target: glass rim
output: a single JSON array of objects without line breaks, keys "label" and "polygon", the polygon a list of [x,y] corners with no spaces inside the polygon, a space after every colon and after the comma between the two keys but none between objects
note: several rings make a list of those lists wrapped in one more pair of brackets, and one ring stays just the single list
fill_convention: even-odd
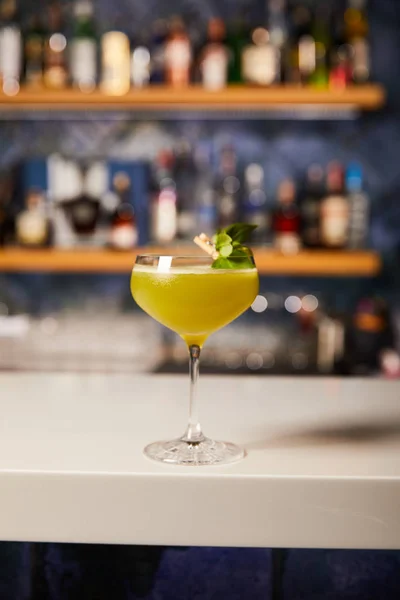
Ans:
[{"label": "glass rim", "polygon": [[[192,260],[208,260],[213,262],[215,259],[211,256],[205,254],[203,255],[193,255],[187,254],[189,255],[178,254],[180,255],[166,254],[146,253],[144,254],[137,254],[135,258],[136,261],[142,258],[153,258],[151,259],[166,258]],[[243,260],[243,257],[238,256],[234,257],[228,256],[229,260]],[[254,257],[250,256],[248,258],[254,262]]]}]

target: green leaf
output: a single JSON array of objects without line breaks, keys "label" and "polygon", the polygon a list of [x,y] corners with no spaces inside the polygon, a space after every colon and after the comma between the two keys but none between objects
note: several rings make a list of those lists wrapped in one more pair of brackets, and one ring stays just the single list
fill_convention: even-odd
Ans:
[{"label": "green leaf", "polygon": [[231,244],[227,244],[227,245],[221,247],[219,251],[221,256],[226,258],[227,257],[231,255],[233,251],[233,247]]},{"label": "green leaf", "polygon": [[225,233],[220,233],[222,234],[217,234],[217,238],[215,244],[217,250],[219,250],[223,247],[229,245],[231,245],[232,239],[230,236]]},{"label": "green leaf", "polygon": [[217,269],[234,269],[236,268],[228,258],[218,257],[212,264],[212,268]]},{"label": "green leaf", "polygon": [[257,225],[254,225],[242,223],[236,223],[229,226],[223,230],[223,234],[224,233],[231,237],[232,241],[241,243],[246,242],[249,238],[251,234],[257,227]]},{"label": "green leaf", "polygon": [[212,263],[212,269],[250,269],[254,268],[254,264],[248,257],[238,260],[232,260],[232,257],[226,258],[220,257]]},{"label": "green leaf", "polygon": [[219,257],[212,263],[212,268],[217,269],[243,269],[254,268],[253,254],[250,248],[242,245],[249,237],[256,226],[243,223],[236,223],[218,231],[212,238],[212,242],[219,253]]}]

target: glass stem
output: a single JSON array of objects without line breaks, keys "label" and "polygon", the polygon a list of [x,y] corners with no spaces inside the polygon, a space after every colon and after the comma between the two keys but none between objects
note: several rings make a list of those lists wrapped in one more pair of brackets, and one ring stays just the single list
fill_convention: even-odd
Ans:
[{"label": "glass stem", "polygon": [[199,365],[201,349],[198,345],[191,345],[189,348],[189,357],[190,361],[189,365],[190,381],[190,398],[189,421],[187,429],[182,439],[184,441],[194,443],[199,443],[205,439],[201,429],[198,417],[197,383],[199,371]]}]

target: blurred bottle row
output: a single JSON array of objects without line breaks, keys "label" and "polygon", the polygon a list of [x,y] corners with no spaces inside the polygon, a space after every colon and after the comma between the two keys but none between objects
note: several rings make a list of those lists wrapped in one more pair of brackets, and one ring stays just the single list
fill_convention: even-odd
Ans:
[{"label": "blurred bottle row", "polygon": [[222,19],[213,16],[204,31],[196,15],[173,16],[168,20],[156,20],[148,31],[139,30],[135,36],[130,35],[122,17],[116,17],[110,31],[102,32],[95,20],[95,0],[76,0],[68,12],[59,0],[51,0],[38,4],[34,13],[20,14],[17,0],[0,0],[0,75],[5,93],[12,95],[18,93],[21,79],[29,86],[63,89],[70,85],[88,93],[99,85],[106,93],[120,95],[135,87],[164,83],[174,86],[184,86],[191,82],[202,83],[207,89],[221,89],[229,83],[247,83],[266,86],[284,82],[300,85],[309,84],[319,87],[329,86],[342,88],[351,83],[364,83],[370,79],[368,20],[364,0],[347,0],[344,8],[334,3],[298,1],[287,4],[286,0],[266,0],[264,21],[255,25],[245,13],[225,25]]},{"label": "blurred bottle row", "polygon": [[[347,311],[333,309],[331,303],[324,301],[324,293],[306,294],[301,293],[285,294],[266,292],[258,295],[252,306],[253,316],[242,317],[244,326],[217,333],[205,349],[202,359],[202,370],[209,373],[265,374],[302,374],[306,375],[323,374],[354,375],[361,376],[381,373],[388,377],[400,378],[400,358],[395,349],[395,336],[387,305],[383,299],[378,297],[367,297],[359,300],[352,315]],[[157,372],[186,372],[187,357],[177,337],[164,333],[164,358],[156,368]]]},{"label": "blurred bottle row", "polygon": [[[213,335],[205,346],[202,356],[202,371],[211,374],[289,374],[304,375],[329,374],[367,376],[380,374],[392,378],[400,378],[400,359],[394,321],[384,300],[376,296],[360,298],[353,309],[342,299],[321,291],[306,294],[298,290],[275,293],[262,289],[249,311],[234,323]],[[154,371],[158,373],[187,373],[187,351],[177,335],[148,319],[139,311],[122,312],[115,297],[101,295],[98,288],[91,282],[92,295],[79,292],[79,279],[74,277],[75,289],[65,293],[66,287],[58,289],[55,282],[42,283],[43,289],[26,287],[27,299],[42,297],[42,301],[56,295],[62,300],[59,309],[50,313],[42,310],[41,316],[32,317],[22,308],[20,288],[0,287],[0,370],[88,371],[113,372]]]},{"label": "blurred bottle row", "polygon": [[274,245],[283,253],[296,254],[302,246],[310,248],[362,248],[368,245],[370,203],[364,190],[361,166],[355,163],[345,169],[341,163],[333,161],[325,168],[314,163],[297,182],[290,179],[282,180],[276,190],[272,190],[265,179],[263,165],[256,163],[240,165],[233,145],[222,146],[213,167],[209,152],[199,147],[194,150],[186,140],[181,140],[175,148],[161,151],[154,164],[145,161],[95,160],[86,164],[58,155],[28,160],[0,177],[0,245],[75,247],[84,246],[110,247],[127,250],[150,243],[163,244],[190,241],[201,232],[211,235],[218,229],[239,220],[258,225],[251,242],[255,245]]}]

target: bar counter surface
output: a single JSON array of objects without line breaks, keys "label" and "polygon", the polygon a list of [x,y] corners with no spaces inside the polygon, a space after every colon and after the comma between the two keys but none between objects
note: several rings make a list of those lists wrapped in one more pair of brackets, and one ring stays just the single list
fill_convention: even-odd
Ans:
[{"label": "bar counter surface", "polygon": [[378,380],[318,378],[201,377],[200,381],[201,415],[206,435],[243,444],[249,453],[243,461],[226,467],[177,467],[160,465],[145,458],[142,452],[145,443],[178,435],[184,429],[188,404],[187,377],[171,376],[2,373],[0,377],[1,430],[0,435],[0,540],[7,541],[79,542],[92,543],[257,547],[400,548],[400,383]]}]

